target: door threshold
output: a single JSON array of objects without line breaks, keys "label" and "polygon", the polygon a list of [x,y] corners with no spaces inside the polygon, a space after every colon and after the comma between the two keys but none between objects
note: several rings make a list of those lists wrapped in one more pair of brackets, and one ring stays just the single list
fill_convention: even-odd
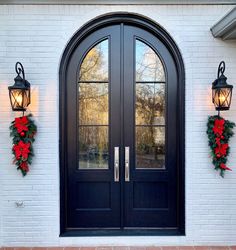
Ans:
[{"label": "door threshold", "polygon": [[82,229],[66,229],[66,231],[61,233],[59,237],[72,237],[79,236],[77,237],[90,236],[183,236],[185,235],[184,231],[183,231],[178,228],[122,228],[124,229],[116,228],[95,229],[88,229],[84,228]]}]

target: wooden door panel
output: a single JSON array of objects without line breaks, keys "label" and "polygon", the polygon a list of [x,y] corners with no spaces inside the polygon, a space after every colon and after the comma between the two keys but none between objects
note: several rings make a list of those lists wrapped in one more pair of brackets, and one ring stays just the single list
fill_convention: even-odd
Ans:
[{"label": "wooden door panel", "polygon": [[[129,228],[138,227],[151,228],[168,227],[172,228],[177,226],[177,174],[176,131],[176,113],[177,74],[173,58],[170,53],[161,41],[148,32],[139,28],[126,25],[124,28],[124,55],[126,55],[124,61],[124,119],[124,145],[130,147],[130,181],[125,183],[125,226]],[[165,83],[165,141],[165,166],[159,169],[153,165],[152,168],[137,168],[136,156],[136,147],[135,140],[137,140],[135,130],[140,128],[140,125],[136,125],[137,121],[134,114],[137,107],[135,103],[137,101],[136,94],[137,84],[141,83],[145,86],[148,85],[150,90],[153,84]],[[149,71],[150,75],[145,75],[137,80],[137,65],[136,61],[138,57],[135,53],[141,52],[136,49],[137,40],[143,42],[145,45],[150,47],[150,49],[142,60],[142,64],[148,59],[152,60],[154,51],[159,59],[158,64],[162,63],[165,72],[165,76],[156,77],[152,76],[151,65]],[[146,97],[141,105],[149,105],[145,112],[150,112],[152,91],[150,97]],[[152,130],[150,126],[156,127],[164,125],[155,124],[153,118],[150,125],[149,123],[143,125],[144,128],[148,128],[146,133]],[[149,153],[149,155],[144,156],[144,161],[154,161]],[[149,118],[147,115],[146,122],[150,122]],[[154,107],[159,107],[157,103]],[[144,64],[143,69],[146,70]],[[149,146],[146,150],[150,150]]]},{"label": "wooden door panel", "polygon": [[[103,28],[86,37],[75,50],[68,66],[67,85],[67,139],[68,156],[67,160],[68,176],[67,217],[67,223],[69,228],[107,228],[120,227],[120,182],[114,182],[114,147],[119,146],[121,137],[120,132],[119,116],[120,110],[120,71],[119,67],[120,55],[120,25],[114,25],[112,26]],[[85,114],[81,124],[81,101],[85,100],[83,105],[99,105],[94,107],[100,110],[101,100],[100,95],[103,99],[103,81],[108,83],[108,93],[109,113],[108,120],[104,114],[97,114],[90,109],[89,113]],[[108,72],[109,79],[103,77],[103,61],[98,58],[102,53],[109,58]],[[109,45],[108,50],[104,52],[100,50],[99,44],[107,39]],[[89,142],[89,146],[81,143],[81,130],[77,128],[83,128],[86,134],[82,141]],[[107,136],[108,143],[108,153],[103,150],[105,146],[104,141],[96,141]],[[108,133],[99,135],[98,127],[103,129],[104,125],[108,128]],[[98,98],[91,92],[94,87],[97,92]],[[102,164],[108,158],[108,168]],[[102,120],[101,115],[105,117],[105,125]],[[82,86],[85,90],[82,96]],[[85,101],[88,97],[92,101]],[[97,115],[96,119],[90,115]],[[87,59],[85,67],[83,63]],[[80,75],[83,68],[83,76]],[[97,62],[97,66],[92,63]],[[88,127],[93,129],[87,130]]]}]

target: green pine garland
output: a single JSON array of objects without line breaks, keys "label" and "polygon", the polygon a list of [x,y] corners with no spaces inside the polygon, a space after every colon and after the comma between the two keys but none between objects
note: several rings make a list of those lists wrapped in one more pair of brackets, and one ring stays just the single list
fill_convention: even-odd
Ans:
[{"label": "green pine garland", "polygon": [[10,127],[10,136],[13,137],[13,143],[12,152],[14,156],[13,161],[13,163],[17,166],[17,170],[21,170],[23,176],[25,176],[29,170],[29,166],[32,162],[32,159],[34,155],[33,150],[33,142],[35,141],[34,137],[37,131],[37,127],[32,119],[32,115],[30,113],[29,115],[16,118],[15,119],[11,124]]},{"label": "green pine garland", "polygon": [[219,116],[215,115],[216,116],[209,116],[207,126],[207,132],[209,143],[209,147],[211,148],[212,162],[215,167],[215,170],[219,170],[220,172],[221,177],[224,177],[224,174],[226,170],[232,170],[226,166],[227,158],[230,152],[230,148],[228,144],[229,143],[229,139],[234,135],[233,128],[235,127],[235,123],[225,119]]}]

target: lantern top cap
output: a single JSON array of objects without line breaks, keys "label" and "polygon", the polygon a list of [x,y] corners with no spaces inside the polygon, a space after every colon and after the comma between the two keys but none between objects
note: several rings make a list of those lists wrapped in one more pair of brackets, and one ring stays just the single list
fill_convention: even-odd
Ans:
[{"label": "lantern top cap", "polygon": [[212,84],[212,89],[223,88],[233,88],[233,86],[226,83],[227,79],[228,78],[224,75],[225,69],[225,62],[223,61],[221,61],[218,67],[217,78]]},{"label": "lantern top cap", "polygon": [[[17,74],[17,75],[14,79],[15,82],[13,86],[9,86],[8,89],[26,89],[30,88],[30,84],[25,78],[24,68],[22,64],[19,62],[18,61],[15,65],[15,70]],[[21,76],[22,73],[22,78]]]}]

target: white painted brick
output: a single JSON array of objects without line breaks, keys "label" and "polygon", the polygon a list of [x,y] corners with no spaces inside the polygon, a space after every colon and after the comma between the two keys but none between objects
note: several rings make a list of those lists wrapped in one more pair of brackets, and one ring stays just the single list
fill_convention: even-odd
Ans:
[{"label": "white painted brick", "polygon": [[[226,173],[224,180],[213,169],[211,162],[206,134],[206,124],[208,115],[216,114],[211,102],[211,83],[216,77],[216,70],[221,59],[226,61],[226,74],[230,83],[236,83],[236,41],[227,42],[212,38],[209,28],[233,7],[222,5],[215,6],[209,5],[172,6],[168,5],[138,6],[116,6],[108,5],[100,6],[78,5],[72,6],[48,5],[30,6],[0,5],[0,116],[0,165],[1,169],[0,180],[1,185],[0,194],[0,245],[9,246],[20,245],[24,246],[107,245],[212,245],[225,245],[236,244],[236,157],[236,137],[231,140],[231,153],[228,164],[233,167],[233,172]],[[175,40],[180,49],[184,60],[186,73],[186,215],[186,236],[176,237],[99,237],[59,238],[59,150],[58,146],[59,136],[59,118],[58,72],[61,56],[67,43],[74,33],[85,23],[91,19],[102,14],[116,11],[125,11],[139,13],[152,19],[165,28]],[[10,109],[7,87],[12,84],[15,76],[14,65],[19,59],[24,65],[27,79],[32,83],[32,103],[29,109],[33,114],[38,127],[38,132],[34,146],[36,155],[33,161],[29,175],[23,179],[12,164],[11,143],[9,136],[9,125],[16,115]],[[227,118],[236,122],[236,94],[234,90],[231,111],[221,113]],[[16,208],[15,201],[24,201],[24,208]]]}]

